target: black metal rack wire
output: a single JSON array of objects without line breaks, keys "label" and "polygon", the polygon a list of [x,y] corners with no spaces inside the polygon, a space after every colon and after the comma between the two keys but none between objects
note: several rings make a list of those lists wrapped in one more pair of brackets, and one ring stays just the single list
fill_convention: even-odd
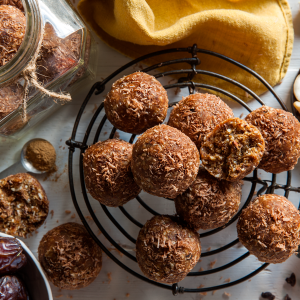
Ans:
[{"label": "black metal rack wire", "polygon": [[[93,143],[98,142],[100,135],[107,120],[106,115],[101,120],[98,120],[100,114],[104,107],[103,102],[98,108],[92,117],[86,131],[82,141],[77,141],[76,137],[82,116],[86,107],[92,96],[101,94],[105,89],[106,84],[112,79],[117,80],[121,72],[125,71],[129,68],[152,57],[170,53],[180,52],[190,54],[192,57],[181,58],[162,62],[145,68],[139,71],[148,72],[156,70],[162,67],[171,65],[175,66],[181,63],[189,64],[191,68],[161,72],[153,76],[159,78],[170,75],[183,75],[178,79],[177,83],[164,85],[165,90],[176,88],[184,88],[188,87],[190,94],[195,92],[196,88],[202,88],[215,91],[227,96],[241,105],[251,113],[250,107],[241,99],[229,92],[215,86],[199,83],[192,81],[197,74],[202,74],[215,77],[231,83],[237,86],[249,94],[262,105],[264,104],[260,97],[247,87],[232,79],[219,74],[199,69],[196,68],[201,63],[197,55],[200,53],[213,56],[226,61],[244,70],[249,73],[266,86],[284,110],[287,110],[286,106],[268,83],[258,74],[252,70],[236,61],[217,53],[197,48],[197,44],[191,47],[185,48],[176,48],[156,52],[143,56],[128,63],[114,72],[104,80],[94,84],[85,99],[78,113],[73,129],[72,136],[66,143],[69,147],[69,152],[68,169],[71,194],[74,205],[81,220],[87,230],[96,242],[109,257],[122,268],[136,277],[144,281],[165,289],[171,290],[174,295],[186,293],[196,293],[212,291],[230,287],[245,281],[254,276],[267,267],[267,263],[262,264],[259,268],[245,276],[237,280],[219,285],[209,287],[192,289],[181,287],[177,284],[169,285],[155,282],[136,272],[123,263],[115,256],[111,253],[94,233],[84,216],[80,207],[78,199],[83,197],[86,206],[94,222],[108,241],[119,251],[135,263],[137,259],[117,243],[104,228],[94,212],[90,203],[85,186],[84,179],[82,155],[80,155],[79,161],[79,169],[73,170],[73,154],[77,147],[80,151],[80,154],[84,153],[88,146],[87,142],[91,134],[92,128],[97,128]],[[291,186],[292,175],[291,171],[287,172],[286,185],[276,183],[276,175],[272,174],[272,180],[261,180],[257,174],[257,170],[254,170],[252,177],[244,178],[245,181],[251,182],[251,187],[246,201],[237,214],[224,226],[201,234],[201,238],[210,236],[226,228],[236,221],[242,211],[250,202],[254,195],[257,185],[263,186],[257,192],[258,195],[265,193],[273,193],[278,189],[284,190],[284,195],[288,198],[290,191],[300,192],[300,188],[296,188]],[[249,251],[241,256],[222,266],[208,270],[199,272],[190,272],[187,276],[203,276],[219,272],[229,268],[237,264],[249,256]],[[104,212],[109,219],[120,232],[130,241],[135,244],[136,239],[129,234],[118,222],[109,211],[105,205],[101,205]],[[221,252],[237,244],[239,239],[236,239],[226,245],[214,250],[202,253],[201,257],[210,256]],[[123,206],[117,208],[135,225],[140,229],[143,225],[134,218],[129,213]],[[135,198],[143,208],[154,215],[158,215],[159,213],[146,204],[139,195]],[[74,172],[79,172],[80,176],[81,193],[75,192]],[[113,138],[117,128],[113,128],[110,134],[109,138]],[[128,142],[133,143],[136,136],[133,134]],[[171,107],[178,102],[172,102],[169,107]]]}]

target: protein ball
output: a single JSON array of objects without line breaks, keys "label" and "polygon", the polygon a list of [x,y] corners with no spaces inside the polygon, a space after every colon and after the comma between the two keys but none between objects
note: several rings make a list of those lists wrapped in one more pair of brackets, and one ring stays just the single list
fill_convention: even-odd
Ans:
[{"label": "protein ball", "polygon": [[287,199],[285,197],[273,194],[267,194],[257,198],[246,208],[242,212],[237,224],[238,237],[241,243],[248,249],[250,253],[256,256],[260,261],[268,263],[279,263],[283,262],[291,256],[297,250],[300,243],[300,218],[299,213],[295,206]]},{"label": "protein ball", "polygon": [[217,125],[215,129],[205,137],[201,147],[200,152],[202,163],[205,168],[210,174],[219,179],[224,179],[230,181],[236,181],[243,178],[254,170],[258,165],[263,155],[265,147],[264,140],[259,130],[245,121],[238,118],[231,118]]},{"label": "protein ball", "polygon": [[34,231],[43,224],[48,214],[49,208],[49,202],[44,190],[39,181],[27,173],[20,173],[18,174],[9,176],[1,180],[0,181],[0,231],[13,235],[22,237],[26,237],[27,234]]},{"label": "protein ball", "polygon": [[205,135],[210,132],[221,122],[234,117],[234,115],[230,107],[226,104],[217,96],[210,94],[205,94],[195,93],[197,94],[192,94],[182,99],[173,109],[169,117],[168,125],[176,128],[188,136],[196,145],[198,149],[199,149]]},{"label": "protein ball", "polygon": [[169,284],[178,282],[184,279],[188,273],[192,270],[199,260],[201,253],[201,248],[198,234],[184,225],[180,223],[179,219],[169,216],[162,215],[158,216],[154,216],[151,220],[148,220],[139,233],[136,244],[136,256],[138,264],[144,275],[150,279],[155,281]]},{"label": "protein ball", "polygon": [[262,106],[249,114],[245,119],[249,123],[257,127],[260,131],[265,141],[265,152],[261,161],[258,167],[270,173],[278,173],[294,169],[300,155],[300,124],[296,118],[290,113],[283,110],[265,106]]},{"label": "protein ball", "polygon": [[139,134],[150,128],[163,122],[167,115],[168,103],[167,93],[161,84],[152,76],[142,72],[135,72],[116,81],[113,85],[104,102],[105,111],[108,119],[115,127],[123,131],[134,134]]},{"label": "protein ball", "polygon": [[153,195],[163,197],[174,199],[178,195],[185,191],[188,187],[196,178],[198,171],[200,162],[199,157],[199,153],[194,143],[184,134],[178,130],[167,125],[158,125],[148,130],[138,138],[137,142],[133,145],[132,168],[134,178],[138,185],[145,191]]},{"label": "protein ball", "polygon": [[108,206],[113,207],[121,206],[137,196],[142,189],[135,183],[131,169],[132,150],[133,146],[129,143],[118,139],[111,139],[103,142],[99,142],[88,148],[84,154],[83,163],[85,182],[87,188],[92,197],[101,203]]},{"label": "protein ball", "polygon": [[79,224],[70,222],[59,226],[51,230],[44,235],[38,247],[38,258],[50,281],[59,288],[73,290],[85,287],[92,283],[99,273],[102,266],[102,250],[90,236],[83,226]]},{"label": "protein ball", "polygon": [[182,194],[176,197],[175,202],[176,210],[177,214],[191,226],[197,230],[200,229],[212,229],[220,227],[226,224],[236,213],[239,207],[242,193],[242,181],[232,182],[224,180],[218,180],[207,172],[204,168],[200,168],[199,172],[196,179],[188,189]]},{"label": "protein ball", "polygon": [[19,9],[13,6],[7,5],[0,5],[0,46],[1,44],[0,51],[0,67],[4,65],[11,60],[18,50],[24,38],[26,29],[26,18],[23,12]]}]

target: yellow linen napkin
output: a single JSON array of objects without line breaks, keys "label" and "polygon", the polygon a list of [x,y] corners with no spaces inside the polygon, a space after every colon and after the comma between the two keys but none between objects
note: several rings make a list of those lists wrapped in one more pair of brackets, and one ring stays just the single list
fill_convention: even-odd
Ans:
[{"label": "yellow linen napkin", "polygon": [[[257,72],[273,86],[280,82],[286,73],[290,60],[293,43],[293,30],[292,17],[287,0],[146,0],[81,0],[78,6],[78,10],[86,21],[107,44],[130,57],[135,58],[148,53],[169,48],[192,46],[195,42],[199,48],[215,51],[227,56],[249,67]],[[242,83],[260,95],[266,88],[246,72],[232,65],[217,58],[206,55],[200,54],[201,64],[198,68],[215,72],[232,78]],[[200,74],[196,81],[219,86],[234,93],[244,99],[248,97],[247,93],[227,82]],[[150,65],[159,61],[179,58],[177,53],[147,60]],[[181,65],[176,68],[186,68],[188,65]]]}]

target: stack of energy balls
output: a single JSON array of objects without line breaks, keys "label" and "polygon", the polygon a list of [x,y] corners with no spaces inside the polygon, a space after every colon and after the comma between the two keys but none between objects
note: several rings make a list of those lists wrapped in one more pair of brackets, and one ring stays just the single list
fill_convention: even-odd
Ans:
[{"label": "stack of energy balls", "polygon": [[[92,197],[107,206],[116,207],[124,204],[138,195],[141,190],[156,196],[174,199],[177,216],[158,215],[147,221],[139,233],[136,244],[136,258],[143,273],[149,278],[158,282],[175,283],[183,279],[194,267],[199,260],[201,252],[198,230],[219,228],[229,222],[239,209],[242,190],[242,179],[257,167],[273,174],[293,169],[300,155],[300,124],[293,115],[285,111],[264,106],[250,113],[245,120],[235,118],[231,109],[218,96],[197,93],[184,98],[172,109],[167,125],[162,124],[167,116],[168,100],[166,89],[152,76],[141,72],[137,72],[117,80],[113,85],[104,102],[105,111],[108,119],[118,130],[134,134],[141,134],[134,145],[119,139],[112,139],[96,143],[87,149],[83,158],[85,184]],[[237,225],[238,237],[245,247],[261,261],[273,263],[283,262],[296,251],[300,242],[300,218],[298,210],[286,198],[276,195],[264,195],[257,198],[242,212]]]}]

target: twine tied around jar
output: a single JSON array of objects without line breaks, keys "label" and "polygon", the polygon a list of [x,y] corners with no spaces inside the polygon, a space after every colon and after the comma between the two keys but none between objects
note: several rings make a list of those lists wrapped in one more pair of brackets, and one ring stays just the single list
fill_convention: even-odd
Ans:
[{"label": "twine tied around jar", "polygon": [[25,69],[23,70],[22,75],[25,81],[24,86],[23,98],[22,102],[23,112],[22,118],[24,123],[26,123],[28,119],[27,116],[27,101],[29,90],[29,85],[31,85],[38,89],[43,95],[46,95],[52,98],[55,98],[61,100],[67,101],[71,101],[72,99],[70,94],[69,93],[65,94],[53,92],[48,90],[41,85],[38,80],[36,73],[36,64],[40,51],[42,47],[44,33],[44,29],[42,26],[41,31],[41,37],[39,41],[38,46],[35,53],[33,57]]}]

